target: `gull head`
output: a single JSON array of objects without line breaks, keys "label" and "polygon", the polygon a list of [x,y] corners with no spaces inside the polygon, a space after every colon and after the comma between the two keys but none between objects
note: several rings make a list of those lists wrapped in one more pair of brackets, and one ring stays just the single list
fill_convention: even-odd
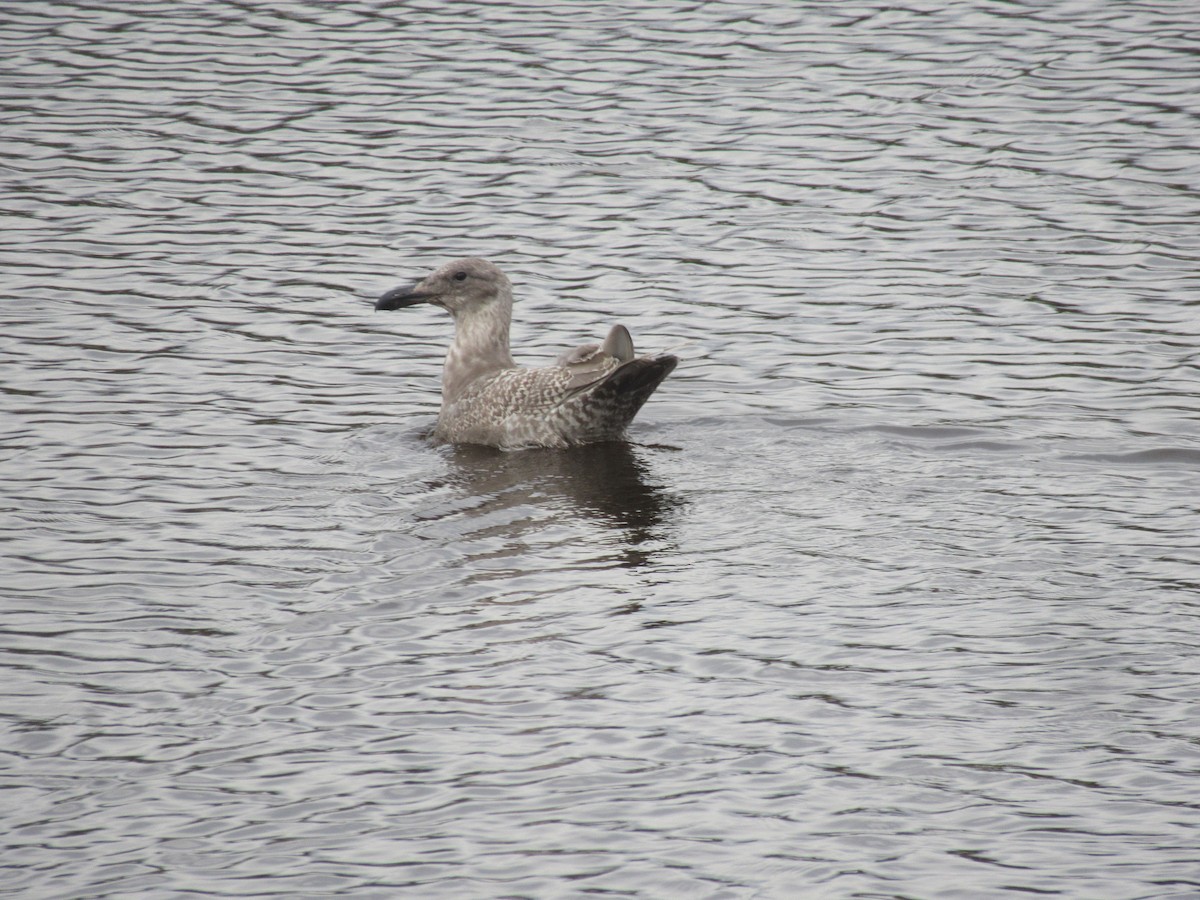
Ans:
[{"label": "gull head", "polygon": [[394,289],[384,294],[375,304],[375,310],[392,310],[423,303],[428,303],[448,310],[456,317],[465,313],[480,312],[496,305],[511,304],[511,283],[499,268],[486,260],[475,258],[465,258],[447,263],[414,285]]}]

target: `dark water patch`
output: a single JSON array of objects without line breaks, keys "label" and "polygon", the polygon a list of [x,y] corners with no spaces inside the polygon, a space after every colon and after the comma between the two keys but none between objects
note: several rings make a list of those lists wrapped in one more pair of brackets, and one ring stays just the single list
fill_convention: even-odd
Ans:
[{"label": "dark water patch", "polygon": [[1172,468],[1181,467],[1200,471],[1200,449],[1163,447],[1148,450],[1120,453],[1098,454],[1081,454],[1071,455],[1064,458],[1109,463],[1123,466],[1157,468]]}]

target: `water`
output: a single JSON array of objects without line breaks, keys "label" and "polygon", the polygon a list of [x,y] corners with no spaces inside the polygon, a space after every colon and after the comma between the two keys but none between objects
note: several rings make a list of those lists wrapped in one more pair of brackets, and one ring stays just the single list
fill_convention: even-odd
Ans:
[{"label": "water", "polygon": [[[1200,897],[1200,378],[1200,74],[1194,9],[1184,2],[816,4],[150,2],[8,4],[0,13],[4,246],[0,249],[3,481],[2,895],[39,898],[308,897],[972,897],[1041,894],[1091,898]],[[496,259],[517,286],[516,356],[543,360],[624,320],[644,351],[678,346],[683,363],[642,412],[626,445],[509,454],[428,444],[449,323],[431,308],[373,314],[378,294],[465,253]]]}]

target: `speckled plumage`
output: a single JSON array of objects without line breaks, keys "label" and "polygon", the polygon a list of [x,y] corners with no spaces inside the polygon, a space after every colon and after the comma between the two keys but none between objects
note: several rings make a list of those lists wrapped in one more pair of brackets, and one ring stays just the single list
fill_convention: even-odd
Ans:
[{"label": "speckled plumage", "polygon": [[613,326],[602,345],[585,345],[563,352],[550,367],[520,368],[513,362],[509,346],[512,299],[511,283],[495,265],[482,259],[464,259],[448,263],[411,288],[391,290],[378,301],[375,309],[393,309],[425,302],[450,310],[456,322],[455,338],[447,354],[443,377],[442,405],[434,435],[443,441],[494,446],[509,449],[525,447],[562,447],[620,438],[642,405],[677,364],[675,356],[636,357],[630,335],[622,325]]}]

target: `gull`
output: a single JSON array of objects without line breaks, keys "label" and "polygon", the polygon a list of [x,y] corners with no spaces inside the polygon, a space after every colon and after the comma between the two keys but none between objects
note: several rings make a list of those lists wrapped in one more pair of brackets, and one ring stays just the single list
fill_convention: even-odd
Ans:
[{"label": "gull", "polygon": [[391,310],[426,303],[448,310],[455,321],[455,335],[445,360],[442,385],[442,404],[433,436],[443,442],[486,445],[506,449],[541,447],[560,448],[622,438],[629,423],[656,388],[678,364],[675,355],[636,356],[631,335],[623,325],[614,325],[601,345],[587,344],[562,352],[550,367],[518,368],[511,355],[509,338],[513,297],[511,282],[496,265],[483,259],[469,258],[448,262],[416,284],[388,291],[375,303],[375,310]]}]

